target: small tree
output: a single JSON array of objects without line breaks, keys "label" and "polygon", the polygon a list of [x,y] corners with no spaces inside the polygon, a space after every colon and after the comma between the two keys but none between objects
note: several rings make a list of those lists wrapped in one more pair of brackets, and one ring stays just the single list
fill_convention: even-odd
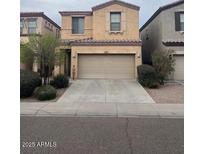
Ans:
[{"label": "small tree", "polygon": [[[60,65],[63,55],[64,57],[63,52],[61,55],[61,52],[56,52],[57,48],[58,47],[60,42],[59,39],[54,36],[54,35],[48,33],[41,36],[39,36],[33,35],[29,37],[29,42],[27,45],[27,46],[32,52],[34,56],[35,61],[40,65],[40,75],[43,80],[43,84],[46,85],[48,82],[49,84],[49,76],[51,75],[54,68],[54,66],[56,63]],[[26,58],[29,59],[29,56]]]},{"label": "small tree", "polygon": [[158,78],[160,84],[163,85],[164,83],[165,78],[174,71],[175,61],[175,59],[173,57],[173,51],[171,50],[167,50],[169,51],[155,51],[152,55],[152,62],[153,66],[155,69],[157,74],[157,78]]},{"label": "small tree", "polygon": [[55,61],[55,52],[56,48],[59,44],[59,40],[53,35],[48,33],[49,34],[45,34],[40,37],[32,36],[29,39],[29,47],[32,49],[35,54],[35,58],[37,63],[40,64],[41,68],[40,69],[40,74],[43,79],[43,84],[45,85],[48,83],[49,77],[50,76],[52,71],[54,67]]},{"label": "small tree", "polygon": [[23,63],[30,69],[28,70],[32,70],[33,66],[34,58],[34,54],[32,50],[28,47],[28,43],[23,44],[22,42],[20,45],[20,59],[21,63]]}]

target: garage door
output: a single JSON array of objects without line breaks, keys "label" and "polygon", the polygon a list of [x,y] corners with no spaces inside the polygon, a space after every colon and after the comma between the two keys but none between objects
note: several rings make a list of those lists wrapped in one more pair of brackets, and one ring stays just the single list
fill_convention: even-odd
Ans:
[{"label": "garage door", "polygon": [[184,80],[184,56],[175,56],[175,61],[176,59],[175,63],[176,65],[175,66],[174,79],[177,80]]},{"label": "garage door", "polygon": [[111,78],[122,79],[133,79],[135,75],[135,69],[134,71],[135,65],[135,56],[133,55],[91,55],[79,54],[78,57],[78,77],[81,78],[98,78],[107,79]]}]

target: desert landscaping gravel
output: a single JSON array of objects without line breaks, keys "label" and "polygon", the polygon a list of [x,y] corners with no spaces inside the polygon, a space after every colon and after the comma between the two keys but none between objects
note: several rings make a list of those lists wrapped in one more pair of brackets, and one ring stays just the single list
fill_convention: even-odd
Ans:
[{"label": "desert landscaping gravel", "polygon": [[146,90],[156,103],[167,104],[183,104],[184,102],[184,86],[182,84],[176,83],[165,83],[165,85],[161,86],[157,89],[150,89],[146,88]]}]

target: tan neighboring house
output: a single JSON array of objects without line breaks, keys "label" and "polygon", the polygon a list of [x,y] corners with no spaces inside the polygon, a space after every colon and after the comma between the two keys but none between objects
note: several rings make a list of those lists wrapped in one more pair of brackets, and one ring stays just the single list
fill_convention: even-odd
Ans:
[{"label": "tan neighboring house", "polygon": [[[59,38],[60,36],[60,29],[61,27],[48,17],[42,12],[21,12],[20,15],[20,39],[21,43],[25,43],[29,41],[29,35],[33,34],[37,34],[40,36],[46,33],[52,33],[57,37]],[[20,69],[26,69],[26,65],[21,63],[20,67],[22,68]],[[35,71],[37,71],[35,67],[34,70]]]},{"label": "tan neighboring house", "polygon": [[172,50],[174,51],[175,65],[175,70],[169,77],[169,79],[180,80],[184,80],[184,0],[180,0],[175,2],[174,2],[161,7],[156,11],[144,25],[140,28],[140,32],[142,41],[142,55],[143,63],[147,64],[151,64],[151,56],[153,52],[158,51],[165,51]]},{"label": "tan neighboring house", "polygon": [[62,22],[61,34],[62,44],[60,47],[61,52],[66,52],[65,64],[59,67],[55,66],[55,74],[64,73],[69,76],[73,78],[83,78],[116,79],[133,79],[137,77],[137,66],[141,64],[141,43],[139,35],[139,12],[140,8],[138,6],[121,1],[117,0],[111,0],[111,1],[92,7],[92,11],[60,11]]}]

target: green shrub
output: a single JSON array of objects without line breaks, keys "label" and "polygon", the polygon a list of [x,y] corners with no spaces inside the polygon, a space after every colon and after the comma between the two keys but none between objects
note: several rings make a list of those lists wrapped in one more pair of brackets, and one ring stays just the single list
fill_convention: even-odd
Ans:
[{"label": "green shrub", "polygon": [[167,78],[169,74],[174,71],[175,59],[173,57],[173,51],[169,50],[167,51],[155,51],[152,55],[152,64],[157,74],[157,77],[160,84],[162,85],[164,84],[164,80]]},{"label": "green shrub", "polygon": [[68,77],[64,75],[60,75],[62,74],[55,76],[53,80],[51,81],[50,82],[51,85],[58,89],[59,88],[63,88],[68,87],[69,81]]},{"label": "green shrub", "polygon": [[138,80],[141,85],[145,87],[153,88],[157,88],[158,86],[157,77],[155,69],[153,67],[149,65],[144,64],[139,66],[138,66],[137,70],[138,74]]},{"label": "green shrub", "polygon": [[40,86],[41,84],[41,79],[38,73],[26,70],[20,70],[20,97],[27,97],[31,96],[36,87]]},{"label": "green shrub", "polygon": [[22,44],[21,42],[20,47],[20,59],[21,63],[25,64],[28,68],[30,70],[32,70],[34,59],[34,53],[28,45],[28,43],[27,43]]},{"label": "green shrub", "polygon": [[57,93],[56,89],[52,86],[48,85],[43,85],[45,86],[38,87],[35,91],[35,96],[36,96],[38,100],[50,100],[56,98],[56,93]]}]

